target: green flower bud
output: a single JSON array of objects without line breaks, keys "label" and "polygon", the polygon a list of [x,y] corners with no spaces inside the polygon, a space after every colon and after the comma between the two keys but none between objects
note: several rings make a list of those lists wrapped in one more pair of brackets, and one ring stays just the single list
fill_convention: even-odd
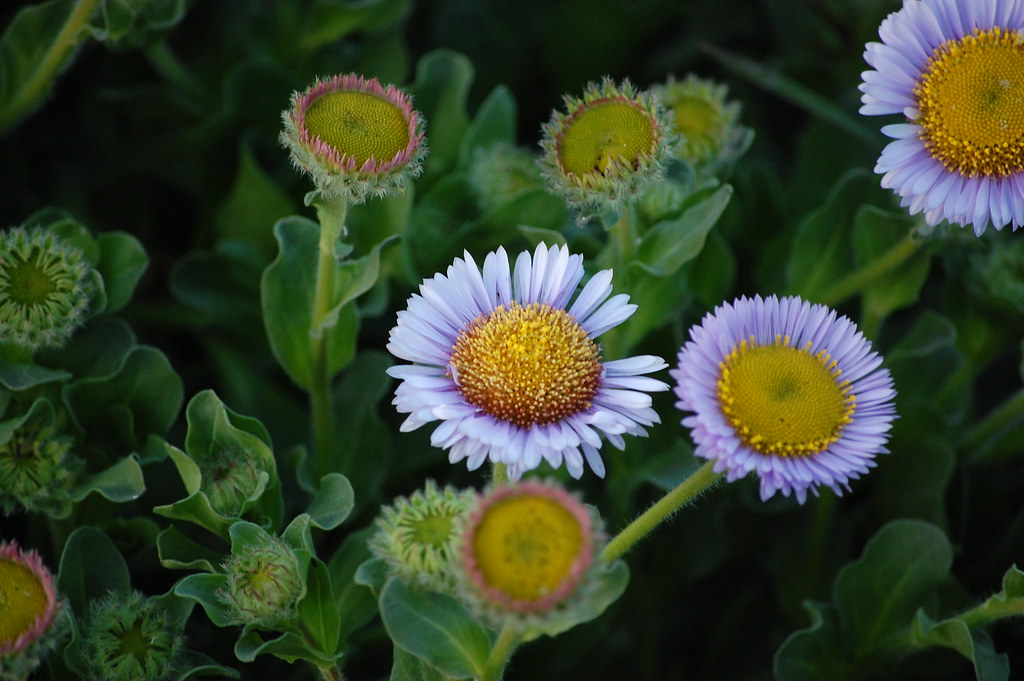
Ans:
[{"label": "green flower bud", "polygon": [[57,517],[65,514],[69,504],[68,492],[84,465],[81,459],[71,454],[72,438],[58,432],[52,423],[42,416],[30,414],[19,423],[15,420],[12,432],[0,425],[0,510],[5,515],[11,515],[17,508],[48,513]]},{"label": "green flower bud", "polygon": [[97,681],[164,681],[182,670],[184,645],[184,638],[180,627],[173,622],[171,616],[155,599],[134,591],[130,593],[109,593],[106,597],[92,602],[79,628],[86,676]]},{"label": "green flower bud", "polygon": [[423,490],[418,490],[408,497],[398,497],[392,505],[383,507],[376,521],[376,532],[370,542],[370,547],[376,556],[385,559],[393,573],[409,581],[440,591],[452,591],[451,565],[454,555],[453,543],[457,535],[456,530],[460,520],[477,495],[473,490],[457,490],[449,486],[440,490],[432,480],[428,480]]},{"label": "green flower bud", "polygon": [[11,344],[31,350],[63,346],[71,335],[86,319],[93,290],[91,275],[93,269],[82,252],[57,235],[38,227],[30,229],[15,227],[0,234],[0,344]]},{"label": "green flower bud", "polygon": [[502,205],[521,192],[541,185],[541,178],[533,154],[522,148],[506,143],[498,143],[481,150],[474,155],[469,172],[469,181],[477,196],[480,209],[485,210]]},{"label": "green flower bud", "polygon": [[229,609],[231,618],[238,624],[251,624],[263,628],[272,629],[297,617],[296,606],[305,591],[305,583],[297,557],[291,548],[280,539],[268,536],[258,543],[242,547],[225,562],[224,566],[228,585],[217,593],[221,600]]}]

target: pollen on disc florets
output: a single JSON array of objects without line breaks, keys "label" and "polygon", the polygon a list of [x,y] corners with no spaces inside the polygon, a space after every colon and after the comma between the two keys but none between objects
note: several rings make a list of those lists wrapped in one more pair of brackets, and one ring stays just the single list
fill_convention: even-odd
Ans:
[{"label": "pollen on disc florets", "polygon": [[112,592],[90,604],[87,614],[78,630],[82,640],[83,661],[92,678],[114,681],[165,681],[183,670],[184,635],[181,629],[156,599],[134,591],[127,593]]},{"label": "pollen on disc florets", "polygon": [[7,435],[6,442],[0,434],[0,511],[7,516],[19,507],[29,511],[40,511],[58,516],[68,511],[68,493],[84,463],[70,452],[73,441],[71,437],[58,432],[54,425],[46,423],[38,417],[31,417]]},{"label": "pollen on disc florets", "polygon": [[451,354],[450,371],[458,387],[468,402],[494,417],[523,428],[548,424],[589,409],[600,385],[602,371],[599,348],[573,316],[563,309],[535,303],[524,306],[514,301],[474,320],[459,335]]},{"label": "pollen on disc florets", "polygon": [[56,234],[39,227],[15,227],[0,233],[0,344],[10,344],[31,350],[60,347],[65,344],[75,330],[85,322],[94,291],[92,266],[81,251]]},{"label": "pollen on disc florets", "polygon": [[68,626],[64,603],[57,596],[52,575],[35,551],[22,551],[16,542],[0,542],[0,679],[24,679],[65,636]]},{"label": "pollen on disc florets", "polygon": [[426,150],[423,117],[413,106],[410,94],[392,86],[383,87],[377,79],[368,79],[352,73],[318,80],[304,91],[293,94],[291,108],[282,113],[284,128],[279,139],[290,151],[293,164],[301,171],[309,173],[319,192],[327,198],[344,198],[353,203],[360,203],[370,196],[380,197],[403,189],[407,182],[420,174]]},{"label": "pollen on disc florets", "polygon": [[587,596],[588,577],[595,562],[597,550],[603,538],[600,520],[592,510],[559,485],[535,480],[493,487],[482,495],[466,517],[458,539],[458,566],[459,592],[465,600],[486,618],[495,622],[517,621],[520,628],[542,631],[569,612]]},{"label": "pollen on disc florets", "polygon": [[433,480],[428,480],[424,488],[406,497],[399,497],[390,505],[383,507],[376,521],[376,531],[370,542],[370,548],[376,556],[386,560],[392,573],[410,581],[438,591],[452,591],[452,562],[455,555],[453,547],[462,518],[477,496],[474,490],[459,490],[450,486],[439,488]]},{"label": "pollen on disc florets", "polygon": [[632,202],[648,182],[662,175],[665,162],[671,157],[679,140],[672,127],[671,116],[651,90],[639,91],[626,79],[620,87],[607,77],[600,84],[590,83],[581,98],[565,96],[566,113],[554,111],[549,122],[543,125],[542,153],[539,162],[542,174],[551,190],[579,212],[581,222],[604,211],[619,209],[623,203]]},{"label": "pollen on disc florets", "polygon": [[225,562],[224,568],[227,578],[227,585],[218,592],[218,596],[231,612],[230,617],[240,624],[251,624],[269,629],[296,617],[296,606],[305,591],[304,577],[301,573],[297,556],[291,548],[279,538],[268,537],[262,541],[242,547]]}]

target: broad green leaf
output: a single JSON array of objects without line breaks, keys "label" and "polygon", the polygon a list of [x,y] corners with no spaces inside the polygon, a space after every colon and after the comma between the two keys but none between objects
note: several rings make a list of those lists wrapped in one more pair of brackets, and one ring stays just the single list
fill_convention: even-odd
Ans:
[{"label": "broad green leaf", "polygon": [[390,681],[447,681],[447,677],[425,661],[400,647],[396,644],[393,649],[393,664],[390,676]]},{"label": "broad green leaf", "polygon": [[344,650],[347,636],[377,615],[377,602],[374,594],[370,589],[356,581],[356,574],[361,565],[373,557],[367,542],[375,530],[373,526],[349,535],[327,563],[327,567],[333,588],[337,609],[341,616],[340,629],[340,649]]},{"label": "broad green leaf", "polygon": [[339,2],[332,0],[317,0],[304,10],[304,22],[299,38],[299,47],[305,52],[312,52],[329,45],[337,44],[350,34],[358,30],[377,31],[398,21],[406,14],[410,0],[365,0],[358,2]]},{"label": "broad green leaf", "polygon": [[181,569],[198,570],[206,572],[214,572],[217,565],[223,562],[224,556],[219,553],[199,544],[188,537],[172,525],[162,531],[158,536],[156,542],[157,553],[162,566],[168,569]]},{"label": "broad green leaf", "polygon": [[731,185],[723,185],[719,187],[703,190],[688,199],[687,206],[678,217],[661,221],[653,225],[645,232],[637,250],[637,260],[644,270],[657,276],[670,276],[676,273],[683,264],[695,258],[703,249],[708,233],[718,220],[732,196],[733,191]]},{"label": "broad green leaf", "polygon": [[954,649],[974,665],[977,681],[1007,681],[1009,677],[1009,662],[1006,655],[996,653],[992,641],[984,631],[979,629],[970,629],[962,620],[956,619],[934,622],[922,611],[917,611],[911,630],[913,644],[919,647],[938,646]]},{"label": "broad green leaf", "polygon": [[829,605],[807,601],[803,604],[811,619],[811,625],[791,634],[776,651],[773,662],[773,676],[776,681],[838,681],[854,678],[856,669],[847,658],[843,635],[838,631],[834,612]]},{"label": "broad green leaf", "polygon": [[115,371],[131,348],[136,345],[136,338],[133,330],[126,322],[116,317],[101,316],[91,320],[73,334],[67,345],[61,348],[42,352],[37,355],[40,363],[52,367],[59,367],[67,371],[76,378],[97,377],[108,375]]},{"label": "broad green leaf", "polygon": [[310,648],[299,633],[292,631],[286,632],[275,638],[264,641],[260,634],[252,629],[247,628],[236,642],[234,651],[237,658],[244,662],[253,662],[258,655],[269,654],[291,663],[297,660],[305,660],[319,666],[336,664],[335,656],[325,656]]},{"label": "broad green leaf", "polygon": [[313,329],[313,334],[319,334],[333,329],[338,323],[341,310],[371,288],[377,281],[380,271],[380,256],[382,250],[397,243],[399,237],[391,236],[374,246],[368,255],[358,259],[341,261],[335,273],[335,289],[334,306],[324,317],[319,327]]},{"label": "broad green leaf", "polygon": [[534,247],[541,243],[545,243],[549,245],[560,246],[566,245],[567,242],[564,234],[553,229],[541,228],[528,225],[520,225],[516,228],[526,239],[529,244]]},{"label": "broad green leaf", "polygon": [[83,38],[83,30],[92,16],[97,4],[96,0],[77,2],[73,0],[52,0],[21,8],[0,37],[0,135],[35,109],[48,94],[56,77],[70,63],[73,52]]},{"label": "broad green leaf", "polygon": [[67,380],[73,376],[68,371],[51,369],[31,364],[16,363],[0,361],[0,385],[12,391],[21,391],[51,382]]},{"label": "broad green leaf", "polygon": [[140,449],[149,434],[164,434],[173,422],[181,406],[183,395],[183,384],[161,351],[149,346],[135,346],[124,358],[117,370],[106,376],[80,379],[64,387],[63,397],[79,427],[87,432],[87,440],[109,452],[122,454]]},{"label": "broad green leaf", "polygon": [[172,677],[172,681],[182,681],[197,676],[223,676],[236,678],[240,676],[238,671],[221,665],[208,656],[186,648],[182,656],[181,670],[177,676]]},{"label": "broad green leaf", "polygon": [[126,594],[131,589],[130,576],[126,562],[110,538],[102,530],[86,526],[77,529],[69,536],[63,550],[58,571],[57,584],[59,592],[67,598],[74,612],[81,618],[85,614],[89,601],[102,597],[110,591]]},{"label": "broad green leaf", "polygon": [[948,319],[930,310],[925,310],[911,329],[886,354],[886,364],[890,369],[898,395],[898,405],[917,404],[941,408],[945,419],[955,422],[956,414],[963,412],[966,393],[946,394],[941,391],[946,383],[964,365],[964,358],[956,348],[957,329]]},{"label": "broad green leaf", "polygon": [[177,24],[183,17],[187,7],[185,0],[101,0],[101,11],[89,27],[92,37],[120,48],[142,46],[153,40],[150,34],[154,31],[166,30]]},{"label": "broad green leaf", "polygon": [[153,512],[164,517],[194,523],[227,540],[231,525],[236,519],[222,515],[213,508],[208,498],[203,492],[198,491],[185,498],[168,505],[160,505],[153,508]]},{"label": "broad green leaf", "polygon": [[542,185],[521,190],[505,201],[487,210],[479,219],[480,226],[500,242],[506,239],[505,235],[516,229],[537,230],[558,235],[546,240],[551,245],[564,241],[564,236],[557,230],[566,223],[568,213],[564,201],[554,196]]},{"label": "broad green leaf", "polygon": [[507,87],[500,85],[493,89],[481,104],[467,130],[463,139],[459,155],[459,168],[466,170],[477,152],[497,143],[514,143],[516,135],[517,106],[513,95]]},{"label": "broad green leaf", "polygon": [[[289,217],[278,222],[274,230],[280,249],[278,256],[264,271],[261,281],[261,301],[267,333],[274,355],[293,381],[301,388],[310,387],[313,362],[311,344],[312,334],[318,332],[313,328],[312,314],[319,249],[319,225],[305,218]],[[324,320],[322,327],[326,333],[328,374],[333,376],[352,360],[359,319],[353,304],[345,304],[372,286],[378,274],[380,244],[365,259],[341,264],[335,278],[334,304],[328,320]]]},{"label": "broad green leaf", "polygon": [[386,560],[382,558],[371,558],[360,564],[356,571],[354,579],[356,584],[369,587],[373,593],[378,595],[384,587],[390,575],[390,570]]},{"label": "broad green leaf", "polygon": [[463,138],[469,125],[466,102],[474,71],[471,61],[463,55],[447,50],[436,50],[422,57],[417,66],[415,83],[410,88],[417,109],[422,112],[426,120],[426,134],[430,147],[423,176],[417,183],[423,185],[432,184],[437,178],[446,173],[455,165]]},{"label": "broad green leaf", "polygon": [[949,570],[952,563],[952,548],[944,533],[932,524],[914,520],[897,520],[884,525],[868,543],[861,557],[841,570],[836,579],[834,596],[844,635],[850,639],[852,649],[859,655],[865,654],[882,639],[909,625],[918,609],[932,605],[935,590],[950,579]]},{"label": "broad green leaf", "polygon": [[307,509],[312,525],[320,529],[329,530],[336,528],[347,518],[354,506],[354,494],[351,483],[345,476],[339,473],[330,473],[322,478],[318,492],[311,502]]},{"label": "broad green leaf", "polygon": [[321,560],[312,558],[307,574],[306,594],[298,604],[298,614],[304,632],[312,638],[318,652],[330,657],[338,651],[341,617],[339,613],[331,583],[331,578],[327,568]]},{"label": "broad green leaf", "polygon": [[379,607],[384,625],[395,644],[430,663],[449,678],[458,679],[481,676],[488,656],[490,644],[487,634],[472,618],[463,605],[450,596],[415,588],[396,578],[390,578],[380,593]]},{"label": "broad green leaf", "polygon": [[103,233],[96,237],[100,250],[100,259],[96,266],[102,277],[107,298],[105,312],[112,313],[119,311],[129,302],[139,281],[149,264],[149,259],[143,246],[137,238],[125,232],[116,231]]},{"label": "broad green leaf", "polygon": [[311,529],[311,516],[307,513],[301,513],[293,519],[281,534],[281,539],[294,549],[303,550],[311,554],[315,553],[315,549],[312,538]]},{"label": "broad green leaf", "polygon": [[689,290],[705,308],[711,309],[720,304],[734,289],[738,269],[737,258],[728,242],[718,230],[711,230],[704,246],[694,260],[687,264],[685,272]]},{"label": "broad green leaf", "polygon": [[204,609],[211,622],[218,627],[228,627],[236,624],[231,612],[218,594],[227,587],[227,577],[222,574],[213,574],[203,573],[189,575],[179,580],[172,591],[179,596],[191,599],[199,603]]},{"label": "broad green leaf", "polygon": [[234,183],[227,197],[220,206],[213,222],[220,238],[244,239],[255,247],[260,254],[272,257],[275,249],[273,234],[274,223],[279,216],[294,214],[297,206],[278,184],[271,179],[260,166],[249,145],[241,144],[239,150],[236,175]]},{"label": "broad green leaf", "polygon": [[799,223],[787,267],[789,292],[814,302],[819,293],[823,292],[838,279],[852,270],[853,261],[850,243],[854,217],[857,210],[864,202],[869,190],[876,181],[865,171],[859,169],[848,172],[840,178],[823,205],[806,215]]},{"label": "broad green leaf", "polygon": [[121,503],[135,499],[142,495],[145,490],[145,485],[142,469],[135,455],[129,455],[108,468],[96,473],[85,476],[70,490],[69,495],[72,500],[77,502],[82,500],[91,493],[95,492],[112,501]]}]

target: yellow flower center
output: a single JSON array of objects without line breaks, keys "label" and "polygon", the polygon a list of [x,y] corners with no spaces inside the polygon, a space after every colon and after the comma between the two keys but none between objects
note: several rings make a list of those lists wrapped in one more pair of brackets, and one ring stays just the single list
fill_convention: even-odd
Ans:
[{"label": "yellow flower center", "polygon": [[541,496],[524,495],[500,500],[487,509],[474,534],[472,551],[486,584],[516,601],[536,601],[551,593],[565,583],[583,549],[585,537],[578,519],[558,502]]},{"label": "yellow flower center", "polygon": [[1020,31],[997,28],[978,30],[962,38],[949,41],[936,48],[915,90],[921,115],[922,138],[930,154],[948,169],[969,177],[980,175],[999,178],[1024,171],[1024,40]]},{"label": "yellow flower center", "polygon": [[674,127],[676,131],[682,133],[689,140],[693,138],[709,138],[713,132],[712,127],[720,120],[717,109],[710,103],[695,97],[682,97],[673,105],[674,119]]},{"label": "yellow flower center", "polygon": [[602,368],[598,347],[572,315],[562,309],[536,303],[525,306],[513,301],[508,307],[498,305],[491,313],[477,317],[460,334],[454,345],[450,362],[452,374],[466,400],[494,417],[523,428],[551,423],[588,409],[599,387]]},{"label": "yellow flower center", "polygon": [[623,99],[608,99],[598,101],[584,107],[566,126],[558,152],[559,158],[565,171],[573,174],[582,175],[594,172],[604,175],[613,164],[635,169],[640,165],[642,155],[650,152],[654,142],[655,122],[640,106]]},{"label": "yellow flower center", "polygon": [[0,649],[12,643],[25,633],[31,630],[35,622],[45,614],[50,604],[46,591],[36,574],[27,565],[3,557],[0,561]]},{"label": "yellow flower center", "polygon": [[311,104],[305,114],[305,123],[309,131],[342,154],[354,158],[359,167],[371,157],[380,163],[388,161],[407,148],[409,141],[409,124],[401,108],[388,100],[370,93],[355,91],[339,91],[324,95]]},{"label": "yellow flower center", "polygon": [[852,420],[856,399],[849,391],[849,382],[840,380],[841,371],[825,350],[810,354],[810,343],[803,349],[791,347],[788,338],[778,338],[772,345],[755,345],[752,337],[737,344],[720,364],[721,373],[717,385],[717,395],[722,412],[745,445],[763,454],[779,456],[808,456],[819,453],[838,439],[844,426]]}]

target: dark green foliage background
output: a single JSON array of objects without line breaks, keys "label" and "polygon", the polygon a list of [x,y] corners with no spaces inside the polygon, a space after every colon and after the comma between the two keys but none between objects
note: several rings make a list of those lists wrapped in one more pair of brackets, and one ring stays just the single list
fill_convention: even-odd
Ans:
[{"label": "dark green foliage background", "polygon": [[[343,527],[318,535],[318,553],[326,561],[350,534],[370,523],[379,505],[421,486],[425,478],[479,487],[483,477],[447,463],[428,443],[429,428],[400,435],[384,348],[395,314],[419,280],[443,268],[466,247],[478,256],[501,243],[512,253],[530,245],[516,224],[560,228],[590,261],[604,237],[595,227],[579,233],[557,204],[543,203],[526,217],[482,220],[446,151],[496,87],[504,86],[519,112],[511,127],[519,144],[536,149],[540,126],[562,99],[605,75],[646,86],[690,72],[727,82],[757,140],[729,179],[735,192],[698,259],[684,267],[678,295],[645,299],[616,273],[616,292],[631,293],[643,312],[658,312],[632,349],[673,359],[689,327],[718,302],[743,294],[799,293],[812,301],[829,283],[885,250],[911,223],[870,171],[886,139],[876,130],[884,122],[857,117],[863,48],[896,0],[737,0],[722,3],[661,0],[362,0],[284,0],[190,2],[176,24],[133,28],[123,40],[86,40],[41,106],[0,137],[0,227],[15,226],[44,206],[64,209],[96,233],[123,230],[143,243],[151,262],[131,303],[120,313],[144,344],[161,349],[185,384],[185,399],[211,387],[232,411],[261,420],[274,444],[288,518],[307,506],[293,447],[308,440],[305,398],[273,360],[259,301],[260,274],[277,253],[273,226],[286,215],[316,216],[301,204],[308,182],[293,170],[276,137],[291,94],[319,75],[354,71],[409,87],[424,56],[445,50],[465,55],[469,65],[465,106],[435,101],[440,92],[416,91],[416,106],[450,113],[442,121],[427,116],[432,157],[422,178],[407,196],[355,208],[350,213],[355,258],[365,256],[409,210],[414,217],[405,241],[382,254],[383,282],[361,299],[357,357],[339,379],[339,463],[355,490],[355,513]],[[816,601],[829,626],[848,626],[843,598],[870,599],[867,582],[836,580],[886,523],[899,520],[908,536],[948,540],[951,561],[913,604],[938,621],[999,592],[1009,567],[1024,564],[1024,425],[1017,411],[988,431],[977,426],[1019,390],[1024,307],[1023,235],[941,228],[916,262],[838,307],[857,321],[870,316],[871,335],[897,382],[899,414],[887,457],[844,498],[759,501],[754,480],[719,487],[683,511],[627,556],[632,576],[625,594],[603,616],[554,639],[533,641],[515,654],[509,679],[841,679],[972,679],[972,665],[950,649],[932,648],[903,660],[846,659],[848,641],[835,634],[811,641],[836,668],[827,673],[797,641],[788,644],[808,666],[772,661],[789,636],[812,625],[806,601]],[[607,447],[608,478],[567,483],[598,509],[613,532],[691,471],[694,458],[670,395],[655,398],[664,423],[620,453]],[[104,524],[128,562],[133,586],[153,594],[167,591],[182,574],[160,568],[151,536],[168,522],[151,512],[182,497],[173,466],[166,458],[146,467],[146,493]],[[312,679],[312,669],[262,657],[256,665],[239,664],[232,655],[233,633],[212,627],[197,608],[189,622],[190,646],[251,678]],[[349,637],[345,670],[351,681],[388,678],[392,648],[377,617]],[[17,537],[55,566],[62,548],[48,543],[42,521],[22,513],[1,519],[4,538]],[[989,628],[995,651],[1008,655],[1011,673],[1024,674],[1024,624],[1017,618]],[[919,557],[895,541],[887,555],[900,565]],[[183,408],[166,439],[181,446],[186,426]],[[8,26],[20,6],[3,4],[0,25]]]}]

